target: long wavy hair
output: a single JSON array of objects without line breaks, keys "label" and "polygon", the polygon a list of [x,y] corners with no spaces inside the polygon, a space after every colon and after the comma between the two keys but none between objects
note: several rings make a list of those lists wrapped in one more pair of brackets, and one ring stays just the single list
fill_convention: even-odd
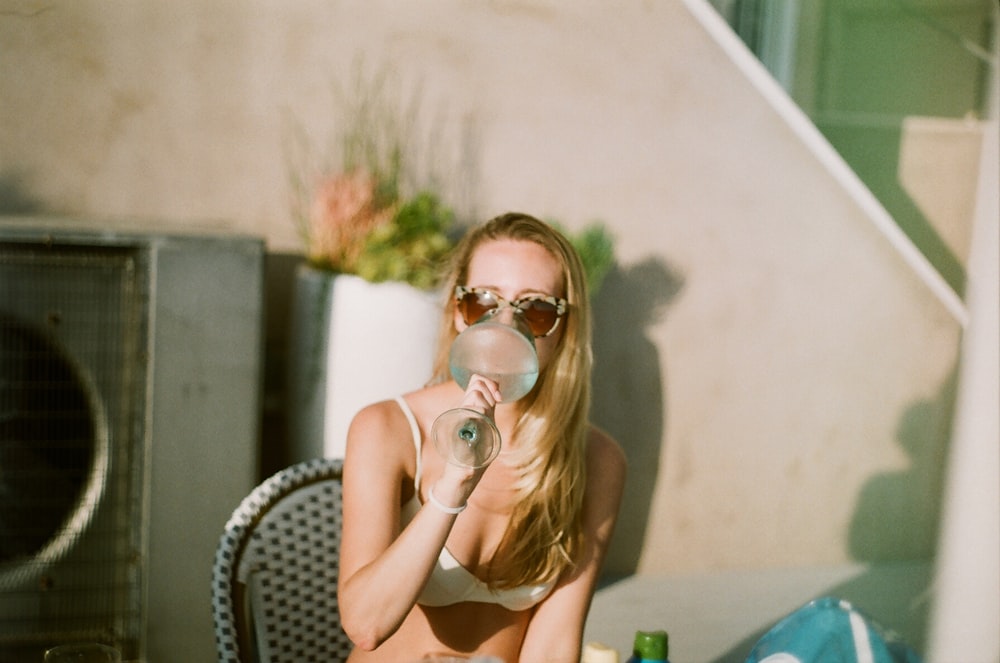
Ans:
[{"label": "long wavy hair", "polygon": [[591,319],[585,275],[578,253],[561,233],[534,217],[519,213],[506,213],[470,230],[456,248],[445,283],[447,300],[440,332],[432,382],[443,382],[451,378],[448,363],[449,348],[457,333],[454,323],[456,304],[453,294],[456,285],[467,285],[469,263],[476,249],[486,242],[505,239],[532,242],[543,247],[561,264],[569,309],[561,324],[562,338],[531,393],[523,398],[525,406],[512,434],[518,439],[517,451],[504,459],[519,468],[514,512],[490,568],[489,586],[500,589],[552,581],[575,562],[582,548],[582,508],[586,479],[586,445],[591,394]]}]

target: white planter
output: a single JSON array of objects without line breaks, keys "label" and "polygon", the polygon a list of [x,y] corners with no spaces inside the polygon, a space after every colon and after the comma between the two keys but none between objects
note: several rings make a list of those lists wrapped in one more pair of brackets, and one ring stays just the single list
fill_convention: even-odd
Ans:
[{"label": "white planter", "polygon": [[336,458],[344,456],[347,430],[354,415],[365,405],[419,388],[431,378],[434,348],[441,314],[440,297],[397,282],[373,284],[353,275],[332,274],[303,265],[297,270],[289,359],[289,423],[291,463],[321,456]]}]

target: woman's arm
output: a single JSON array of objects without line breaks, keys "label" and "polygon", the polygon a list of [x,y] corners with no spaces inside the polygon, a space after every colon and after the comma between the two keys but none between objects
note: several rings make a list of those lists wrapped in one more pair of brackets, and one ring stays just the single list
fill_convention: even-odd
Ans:
[{"label": "woman's arm", "polygon": [[604,433],[594,429],[591,433],[587,457],[587,485],[583,508],[584,546],[576,567],[567,572],[550,595],[536,608],[528,627],[519,658],[524,663],[575,663],[579,662],[584,628],[591,601],[617,518],[625,481],[626,463],[624,455],[617,443]]},{"label": "woman's arm", "polygon": [[407,475],[407,450],[412,457],[415,451],[412,442],[408,442],[409,428],[399,421],[404,415],[392,411],[393,403],[382,403],[362,410],[355,418],[349,429],[343,481],[343,531],[341,544],[338,602],[344,629],[356,646],[368,650],[373,649],[395,632],[413,606],[456,517],[423,507],[403,536],[400,532],[400,506],[402,485]]},{"label": "woman's arm", "polygon": [[[405,528],[401,529],[401,509],[402,485],[410,479],[415,451],[409,426],[402,413],[393,402],[384,402],[364,409],[355,418],[348,433],[343,485],[343,532],[341,544],[338,602],[344,629],[356,646],[368,650],[374,649],[396,631],[413,607],[437,560],[458,515],[447,513],[428,501]],[[430,489],[444,505],[456,506],[465,503],[483,472],[447,464],[443,475]],[[474,383],[466,394],[463,405],[491,414],[495,401],[487,387]]]}]

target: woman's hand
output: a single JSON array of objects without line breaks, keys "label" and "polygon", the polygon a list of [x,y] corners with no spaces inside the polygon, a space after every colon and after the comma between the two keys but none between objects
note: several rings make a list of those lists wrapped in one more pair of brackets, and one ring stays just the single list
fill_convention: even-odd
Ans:
[{"label": "woman's hand", "polygon": [[497,383],[479,375],[473,375],[470,380],[460,407],[476,410],[493,420],[495,407],[502,399]]},{"label": "woman's hand", "polygon": [[[459,506],[465,504],[481,477],[487,466],[475,468],[449,463],[444,463],[444,469],[441,477],[433,487],[435,497],[448,506]],[[462,399],[460,407],[476,411],[493,420],[495,413],[495,408],[501,397],[497,383],[478,375],[473,375]]]}]

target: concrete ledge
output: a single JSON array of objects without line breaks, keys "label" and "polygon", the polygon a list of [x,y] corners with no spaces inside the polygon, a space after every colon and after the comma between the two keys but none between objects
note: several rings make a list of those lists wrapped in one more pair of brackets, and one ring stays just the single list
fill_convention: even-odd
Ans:
[{"label": "concrete ledge", "polygon": [[670,659],[672,663],[742,663],[755,642],[782,617],[814,598],[830,596],[846,599],[883,626],[897,632],[916,651],[923,653],[933,568],[931,561],[874,565],[852,565],[827,568],[777,569],[683,575],[631,576],[604,586],[596,592],[585,631],[585,642],[599,641],[618,650],[623,661],[630,652],[634,631],[641,629],[666,629],[670,635]]}]

